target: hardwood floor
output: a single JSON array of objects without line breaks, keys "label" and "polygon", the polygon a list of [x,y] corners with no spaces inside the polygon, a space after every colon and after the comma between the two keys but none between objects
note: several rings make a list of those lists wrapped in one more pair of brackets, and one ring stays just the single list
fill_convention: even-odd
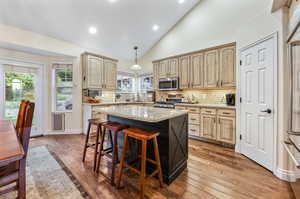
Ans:
[{"label": "hardwood floor", "polygon": [[[148,180],[146,187],[146,194],[147,198],[181,198],[185,199],[201,198],[205,199],[216,198],[235,198],[239,199],[252,198],[281,199],[294,198],[291,188],[289,184],[276,178],[272,173],[243,156],[234,152],[233,150],[214,145],[193,140],[189,140],[189,154],[188,167],[170,186],[164,185],[163,189],[159,188],[158,180],[154,179]],[[93,198],[105,199],[118,198],[127,198],[129,199],[138,198],[139,190],[139,179],[137,175],[128,171],[124,173],[123,180],[124,188],[119,190],[111,186],[108,180],[101,174],[97,175],[93,173],[93,151],[88,151],[85,165],[81,162],[84,139],[84,135],[51,135],[32,139],[30,142],[31,147],[42,145],[47,145],[49,149],[57,154],[64,163],[71,171]],[[103,158],[101,169],[102,173],[107,173],[111,170],[106,168],[111,165]]]}]

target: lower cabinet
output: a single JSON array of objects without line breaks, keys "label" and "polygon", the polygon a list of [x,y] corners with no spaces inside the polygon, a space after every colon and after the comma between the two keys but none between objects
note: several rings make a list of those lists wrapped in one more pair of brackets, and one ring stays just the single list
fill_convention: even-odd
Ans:
[{"label": "lower cabinet", "polygon": [[211,108],[201,107],[190,107],[181,105],[174,107],[179,110],[189,110],[188,130],[189,136],[194,138],[198,137],[220,142],[234,145],[236,137],[235,138],[236,133],[235,110],[233,109]]},{"label": "lower cabinet", "polygon": [[235,144],[235,118],[231,117],[218,117],[218,121],[217,136],[217,140],[220,141],[231,144]]},{"label": "lower cabinet", "polygon": [[216,116],[212,115],[201,115],[201,123],[202,125],[201,132],[200,136],[204,138],[215,140],[216,140],[217,136],[216,137],[217,132],[216,123]]}]

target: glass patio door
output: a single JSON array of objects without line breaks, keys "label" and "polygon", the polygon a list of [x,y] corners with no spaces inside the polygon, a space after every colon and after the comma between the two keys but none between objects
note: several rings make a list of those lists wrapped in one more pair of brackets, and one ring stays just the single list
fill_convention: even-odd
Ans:
[{"label": "glass patio door", "polygon": [[5,82],[4,91],[4,119],[13,121],[15,125],[17,118],[19,109],[20,101],[24,99],[24,100],[28,100],[35,103],[35,109],[32,128],[31,132],[31,136],[35,136],[41,134],[39,125],[37,121],[37,117],[36,115],[38,106],[37,105],[38,96],[37,81],[37,68],[22,67],[18,66],[4,65],[4,84]]}]

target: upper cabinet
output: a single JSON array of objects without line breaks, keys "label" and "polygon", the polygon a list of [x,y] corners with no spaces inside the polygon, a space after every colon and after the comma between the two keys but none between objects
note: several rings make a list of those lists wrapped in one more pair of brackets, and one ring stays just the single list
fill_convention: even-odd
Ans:
[{"label": "upper cabinet", "polygon": [[236,77],[235,79],[236,70],[235,63],[236,65],[236,60],[235,56],[236,52],[235,53],[235,48],[234,46],[232,47],[228,47],[220,49],[220,65],[219,72],[220,86],[224,88],[230,87],[235,87]]},{"label": "upper cabinet", "polygon": [[82,63],[83,87],[83,89],[109,89],[111,90],[116,89],[117,66],[117,60],[112,59],[90,53],[84,53],[81,55]]},{"label": "upper cabinet", "polygon": [[168,76],[169,77],[177,77],[178,75],[178,59],[176,58],[174,59],[170,59],[169,61]]},{"label": "upper cabinet", "polygon": [[189,88],[190,84],[190,57],[188,56],[184,56],[179,58],[179,85],[180,89],[184,89]]},{"label": "upper cabinet", "polygon": [[191,87],[194,88],[203,88],[204,86],[204,54],[202,53],[199,53],[191,55],[191,61],[190,70],[191,78],[190,76]]},{"label": "upper cabinet", "polygon": [[236,74],[236,54],[236,43],[231,43],[220,46],[217,46],[212,48],[200,50],[192,53],[188,53],[184,55],[180,55],[153,62],[153,71],[155,83],[155,89],[158,89],[158,83],[160,78],[179,77],[179,81],[180,89],[204,89],[227,88],[235,88]]},{"label": "upper cabinet", "polygon": [[205,51],[204,60],[204,86],[207,88],[216,88],[218,87],[219,77],[219,54],[218,50],[214,50],[206,52]]},{"label": "upper cabinet", "polygon": [[173,59],[168,59],[153,63],[155,71],[153,72],[156,73],[156,77],[159,81],[160,78],[165,78],[178,77],[178,59],[177,58]]}]

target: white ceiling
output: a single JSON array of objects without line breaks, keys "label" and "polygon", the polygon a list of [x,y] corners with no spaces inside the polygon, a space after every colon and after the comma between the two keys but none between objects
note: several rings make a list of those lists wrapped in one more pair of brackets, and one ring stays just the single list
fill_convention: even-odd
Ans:
[{"label": "white ceiling", "polygon": [[[177,0],[117,0],[113,3],[108,0],[0,0],[0,23],[14,26],[78,44],[85,48],[98,49],[119,58],[129,59],[133,59],[134,55],[133,46],[137,44],[140,48],[139,55],[143,55],[148,50],[190,10],[200,1],[198,0],[185,0],[184,4],[179,4]],[[90,26],[95,26],[98,30],[97,35],[90,35],[88,31]],[[160,26],[159,30],[155,32],[151,29],[155,23]]]}]

